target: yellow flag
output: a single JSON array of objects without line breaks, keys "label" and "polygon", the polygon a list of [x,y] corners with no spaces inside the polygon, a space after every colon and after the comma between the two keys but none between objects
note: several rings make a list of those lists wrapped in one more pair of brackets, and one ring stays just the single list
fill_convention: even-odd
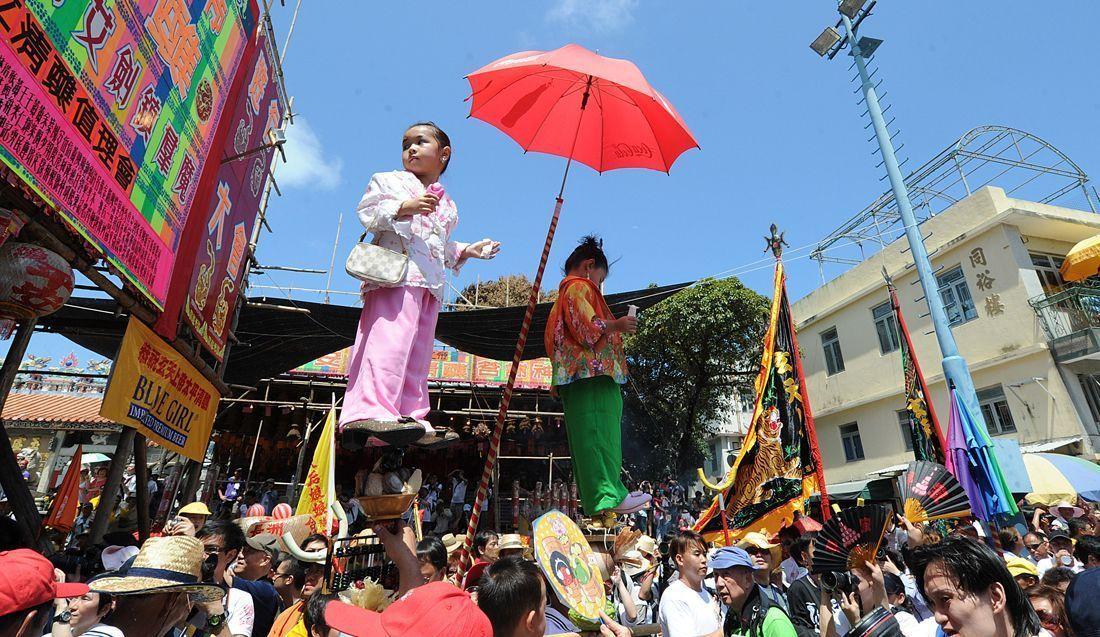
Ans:
[{"label": "yellow flag", "polygon": [[317,445],[296,510],[296,514],[311,516],[317,531],[327,535],[331,532],[332,516],[330,506],[335,500],[334,463],[334,446],[336,422],[336,413],[334,407],[329,413]]}]

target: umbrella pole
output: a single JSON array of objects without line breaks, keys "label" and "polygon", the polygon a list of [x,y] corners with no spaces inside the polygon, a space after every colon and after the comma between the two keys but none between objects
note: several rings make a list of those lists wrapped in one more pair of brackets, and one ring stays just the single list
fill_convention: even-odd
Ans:
[{"label": "umbrella pole", "polygon": [[541,284],[564,200],[563,195],[573,155],[578,139],[584,112],[589,98],[593,78],[589,76],[587,80],[571,150],[566,165],[561,186],[557,197],[540,260],[531,290],[508,377],[502,396],[484,467],[473,504],[464,543],[463,560],[468,563],[473,542],[478,527],[482,506],[486,498],[489,485],[498,456],[504,425],[528,334],[538,300]]}]

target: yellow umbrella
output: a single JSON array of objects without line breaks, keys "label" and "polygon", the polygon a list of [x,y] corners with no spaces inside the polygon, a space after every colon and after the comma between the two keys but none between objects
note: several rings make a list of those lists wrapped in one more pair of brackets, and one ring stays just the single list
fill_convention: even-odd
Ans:
[{"label": "yellow umbrella", "polygon": [[1100,273],[1100,233],[1078,243],[1070,249],[1060,270],[1062,277],[1067,281],[1079,281]]}]

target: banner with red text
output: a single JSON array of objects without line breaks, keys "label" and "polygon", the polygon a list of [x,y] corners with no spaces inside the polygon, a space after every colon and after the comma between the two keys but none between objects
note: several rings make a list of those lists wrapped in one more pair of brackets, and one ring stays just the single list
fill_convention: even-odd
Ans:
[{"label": "banner with red text", "polygon": [[114,364],[100,411],[100,415],[122,425],[133,428],[164,448],[201,462],[205,455],[220,398],[216,388],[173,348],[140,321],[131,316],[117,357]]},{"label": "banner with red text", "polygon": [[105,258],[120,274],[159,308],[164,306],[172,270],[204,164],[212,154],[213,137],[249,37],[258,22],[255,2],[212,0],[69,0],[0,2],[0,116],[0,161]]}]

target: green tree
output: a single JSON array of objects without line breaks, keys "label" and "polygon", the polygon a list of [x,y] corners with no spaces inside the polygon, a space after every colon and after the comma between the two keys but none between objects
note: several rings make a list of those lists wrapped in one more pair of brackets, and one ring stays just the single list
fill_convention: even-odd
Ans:
[{"label": "green tree", "polygon": [[[456,300],[456,309],[461,310],[488,307],[505,307],[527,305],[532,287],[532,282],[524,275],[505,275],[495,279],[468,285],[462,290],[460,298]],[[547,290],[545,280],[539,296],[540,302],[551,302],[557,298],[557,288]]]},{"label": "green tree", "polygon": [[626,339],[625,347],[631,378],[624,393],[624,457],[628,469],[635,477],[662,478],[667,474],[681,475],[702,465],[706,438],[736,391],[751,390],[756,373],[770,305],[769,299],[747,288],[736,278],[705,280],[640,313],[637,333]]}]

